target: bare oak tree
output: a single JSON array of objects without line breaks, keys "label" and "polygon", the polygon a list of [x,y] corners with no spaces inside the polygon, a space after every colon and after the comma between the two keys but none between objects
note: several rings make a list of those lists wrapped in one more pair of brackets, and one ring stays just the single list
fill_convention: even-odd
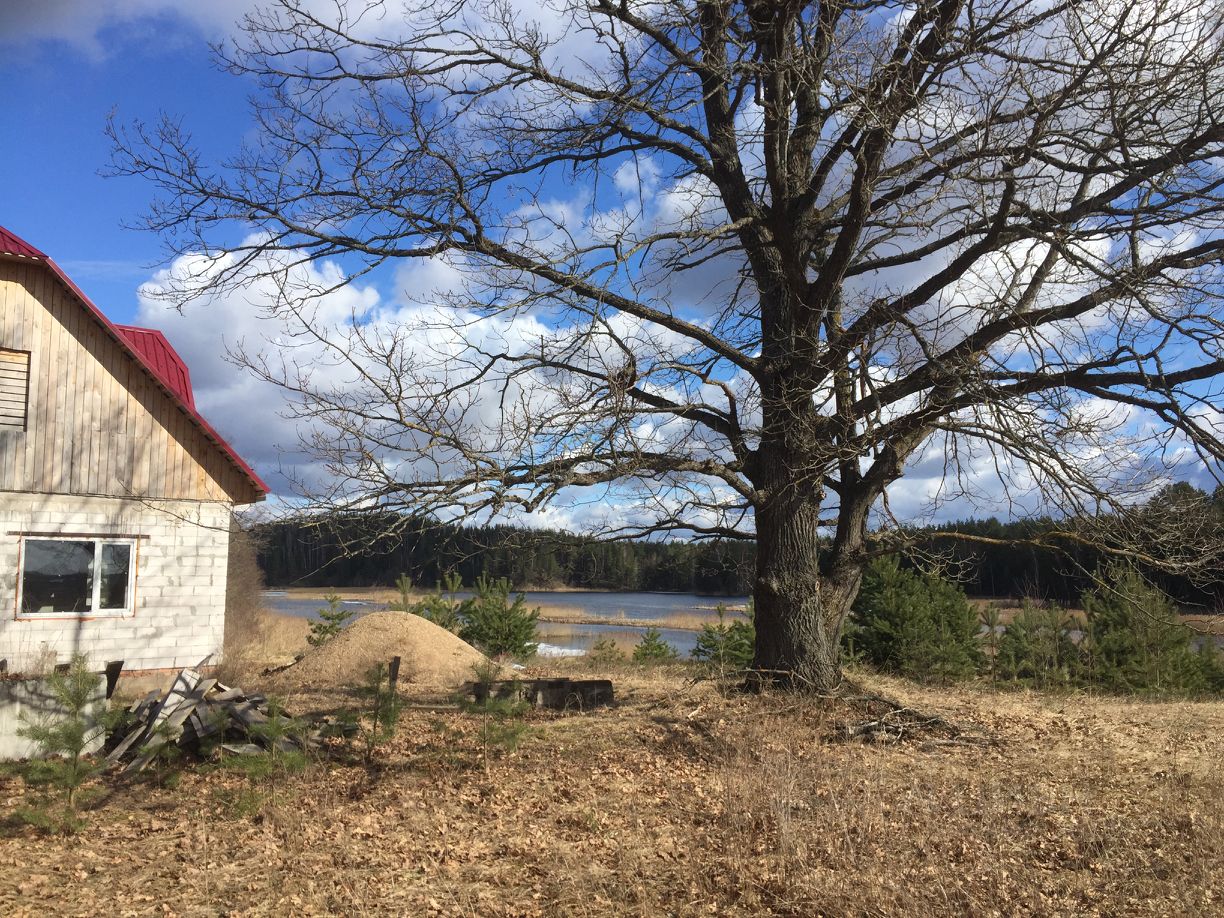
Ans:
[{"label": "bare oak tree", "polygon": [[[944,461],[944,499],[973,488],[983,467],[998,469],[999,493],[1061,509],[1070,518],[1125,511],[1172,464],[1217,470],[1224,455],[1222,264],[1224,260],[1224,7],[1214,0],[920,0],[913,4],[867,0],[553,0],[536,15],[496,0],[353,7],[286,0],[247,18],[241,41],[217,50],[231,71],[255,80],[256,137],[228,162],[211,168],[176,121],[113,128],[116,172],[146,176],[162,189],[147,219],[179,251],[217,254],[207,271],[183,284],[183,297],[248,282],[252,272],[278,278],[283,295],[269,307],[311,359],[248,354],[256,372],[288,388],[331,475],[321,500],[332,506],[394,508],[456,520],[586,499],[619,507],[602,518],[606,534],[757,539],[755,665],[793,684],[830,692],[840,687],[839,636],[868,558],[904,537],[889,513],[887,489],[917,461]],[[327,323],[316,311],[330,287],[294,282],[296,265],[336,258],[349,269],[339,285],[389,262],[444,262],[463,282],[417,294],[430,307]],[[258,229],[239,245],[225,225]]]}]

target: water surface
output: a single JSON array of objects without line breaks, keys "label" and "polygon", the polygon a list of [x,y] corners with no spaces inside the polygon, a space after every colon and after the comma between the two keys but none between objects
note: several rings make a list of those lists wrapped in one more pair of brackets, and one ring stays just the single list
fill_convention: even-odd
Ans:
[{"label": "water surface", "polygon": [[[617,636],[630,635],[635,642],[651,625],[677,615],[692,616],[716,622],[718,604],[742,609],[748,601],[747,596],[713,597],[688,593],[531,591],[524,593],[528,607],[549,607],[576,615],[587,615],[624,620],[626,625],[539,623],[538,634],[546,655],[553,648],[567,652],[587,651],[596,640],[605,635]],[[311,618],[326,605],[322,600],[291,597],[281,591],[268,591],[264,593],[265,604],[275,613]],[[696,643],[697,631],[660,627],[663,638],[683,656],[688,656]],[[359,613],[386,609],[386,603],[346,599],[342,605]],[[454,595],[463,598],[472,595],[465,591]]]}]

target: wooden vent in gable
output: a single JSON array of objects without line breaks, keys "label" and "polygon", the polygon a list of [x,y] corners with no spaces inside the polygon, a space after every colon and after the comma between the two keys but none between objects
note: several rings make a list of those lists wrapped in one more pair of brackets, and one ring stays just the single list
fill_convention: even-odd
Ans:
[{"label": "wooden vent in gable", "polygon": [[25,430],[27,424],[29,387],[29,352],[11,350],[0,348],[0,431],[13,429]]}]

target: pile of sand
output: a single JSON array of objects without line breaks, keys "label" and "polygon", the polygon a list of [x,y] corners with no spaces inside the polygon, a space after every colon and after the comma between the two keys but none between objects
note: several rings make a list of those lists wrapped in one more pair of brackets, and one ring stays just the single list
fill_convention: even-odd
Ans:
[{"label": "pile of sand", "polygon": [[339,634],[320,646],[312,647],[299,662],[279,674],[276,681],[281,690],[296,690],[320,687],[351,687],[361,685],[371,667],[397,656],[401,657],[400,681],[419,688],[452,689],[473,678],[473,667],[486,661],[484,656],[452,633],[429,621],[411,613],[385,611],[369,613],[355,620]]}]

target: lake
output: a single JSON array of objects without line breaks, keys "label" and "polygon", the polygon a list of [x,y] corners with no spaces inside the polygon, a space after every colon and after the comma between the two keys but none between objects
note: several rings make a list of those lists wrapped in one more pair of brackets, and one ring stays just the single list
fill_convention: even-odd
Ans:
[{"label": "lake", "polygon": [[[575,655],[586,652],[597,639],[607,635],[619,640],[623,647],[638,640],[643,632],[654,624],[679,616],[693,619],[695,624],[717,621],[716,606],[721,602],[729,608],[744,608],[749,597],[716,597],[677,593],[533,591],[524,593],[528,607],[544,607],[544,613],[580,615],[623,620],[626,624],[561,623],[541,622],[537,630],[543,655]],[[324,603],[320,600],[292,597],[283,592],[271,590],[264,593],[265,604],[274,612],[301,617],[312,617]],[[660,627],[663,638],[683,656],[688,656],[695,646],[698,632],[694,630]],[[359,613],[386,609],[385,603],[349,599],[343,605]],[[455,596],[466,597],[471,593],[461,592]]]}]

